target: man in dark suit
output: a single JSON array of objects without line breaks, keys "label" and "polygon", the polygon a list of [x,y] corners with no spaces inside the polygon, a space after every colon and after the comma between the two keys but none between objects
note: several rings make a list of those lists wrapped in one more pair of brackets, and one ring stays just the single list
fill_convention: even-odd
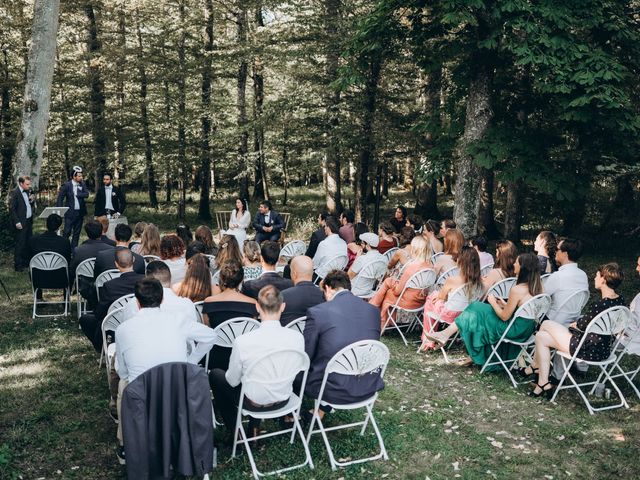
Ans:
[{"label": "man in dark suit", "polygon": [[105,216],[102,216],[95,219],[100,223],[102,227],[102,231],[100,241],[110,246],[114,247],[116,246],[116,242],[108,237],[107,235],[109,228],[109,219]]},{"label": "man in dark suit", "polygon": [[247,296],[257,299],[260,289],[267,285],[272,285],[282,291],[293,286],[292,280],[282,278],[275,270],[280,254],[280,247],[278,243],[274,241],[264,241],[261,246],[261,262],[263,273],[257,279],[248,281],[243,284],[242,291]]},{"label": "man in dark suit", "polygon": [[[304,330],[305,350],[310,359],[310,366],[305,391],[306,395],[314,399],[318,397],[326,366],[331,358],[340,350],[351,343],[363,340],[380,340],[380,315],[378,309],[350,293],[350,280],[345,272],[333,270],[323,279],[323,286],[326,302],[308,309],[306,325]],[[322,398],[332,403],[343,404],[365,400],[385,386],[378,374],[369,374],[358,377],[335,374],[330,375]]]},{"label": "man in dark suit", "polygon": [[116,300],[125,295],[135,293],[135,286],[136,282],[144,278],[144,275],[133,272],[133,256],[131,251],[127,249],[121,249],[116,252],[116,266],[121,273],[121,276],[105,283],[102,288],[100,294],[100,301],[97,306],[94,313],[87,313],[81,316],[80,321],[80,325],[84,333],[92,343],[95,349],[99,352],[102,347],[102,343],[101,324],[107,314],[109,306]]},{"label": "man in dark suit", "polygon": [[[103,250],[96,255],[96,260],[94,270],[94,280],[102,273],[107,270],[116,268],[115,261],[116,255],[119,250],[128,249],[128,245],[132,235],[132,229],[126,224],[117,224],[115,230],[116,245],[115,249]],[[145,262],[143,257],[139,254],[133,253],[133,271],[139,274],[145,274]]]},{"label": "man in dark suit", "polygon": [[287,289],[282,292],[285,308],[280,318],[281,326],[285,326],[294,320],[300,317],[305,316],[308,309],[323,302],[324,302],[324,295],[318,286],[314,285],[312,281],[313,269],[313,263],[310,257],[304,256],[297,256],[292,259],[291,264],[291,277],[294,283],[293,287]]},{"label": "man in dark suit", "polygon": [[87,187],[83,179],[83,173],[82,168],[74,165],[72,179],[64,183],[61,188],[58,195],[56,205],[59,207],[64,206],[69,207],[64,219],[65,224],[63,234],[64,238],[68,238],[72,234],[71,247],[73,251],[78,244],[84,217],[87,212],[85,201],[89,194]]},{"label": "man in dark suit", "polygon": [[[85,225],[84,230],[89,238],[76,248],[74,254],[70,267],[70,281],[74,283],[76,269],[81,262],[90,258],[96,258],[98,253],[104,250],[112,249],[114,248],[102,242],[100,238],[102,231],[102,227],[100,223],[92,219]],[[93,278],[91,281],[84,284],[81,281],[80,292],[84,298],[89,299],[96,296],[93,286]]]},{"label": "man in dark suit", "polygon": [[29,249],[29,241],[32,235],[33,216],[35,207],[35,196],[30,192],[31,184],[31,179],[27,176],[20,176],[18,179],[18,186],[11,193],[9,205],[9,210],[11,218],[11,223],[15,236],[14,267],[16,271],[21,271],[28,267],[30,258]]},{"label": "man in dark suit", "polygon": [[71,259],[71,250],[69,240],[58,235],[57,232],[62,224],[62,218],[56,214],[51,214],[46,220],[46,225],[47,231],[39,235],[33,236],[30,240],[29,245],[32,257],[41,252],[53,252],[61,254],[69,263]]},{"label": "man in dark suit", "polygon": [[312,233],[307,250],[306,249],[305,255],[310,258],[313,258],[317,250],[319,243],[326,238],[325,227],[326,226],[325,222],[328,215],[325,211],[324,213],[319,214],[318,219],[319,228]]},{"label": "man in dark suit", "polygon": [[254,218],[253,226],[256,232],[255,241],[259,244],[266,240],[276,241],[280,240],[281,230],[285,228],[284,220],[282,218],[277,212],[271,210],[271,204],[268,200],[264,200],[259,205],[258,211]]},{"label": "man in dark suit", "polygon": [[124,194],[121,189],[112,184],[112,177],[110,173],[105,173],[103,176],[103,186],[97,190],[94,205],[94,215],[97,217],[109,215],[107,214],[124,213],[126,206],[126,202]]}]

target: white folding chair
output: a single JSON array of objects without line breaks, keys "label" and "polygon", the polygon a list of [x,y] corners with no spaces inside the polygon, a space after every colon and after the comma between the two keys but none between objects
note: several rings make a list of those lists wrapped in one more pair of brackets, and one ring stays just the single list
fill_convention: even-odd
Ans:
[{"label": "white folding chair", "polygon": [[144,255],[145,266],[146,264],[147,266],[150,262],[155,261],[162,261],[160,257],[159,256],[151,255]]},{"label": "white folding chair", "polygon": [[[577,320],[580,316],[582,310],[588,301],[590,295],[588,290],[576,290],[569,295],[560,305],[555,311],[565,319],[572,319]],[[550,318],[550,320],[555,320],[554,318]]]},{"label": "white folding chair", "polygon": [[[468,284],[464,284],[450,291],[444,306],[444,311],[449,311],[460,312],[464,311],[471,302],[479,300],[482,295],[482,289],[471,293],[471,296],[468,295]],[[437,326],[442,324],[449,325],[446,321],[442,320],[442,310],[440,313],[432,312],[426,312],[429,317],[433,320],[428,329],[423,329],[423,334],[429,334],[434,332]],[[449,360],[446,350],[452,345],[459,334],[459,331],[448,340],[447,345],[439,347],[447,364]],[[419,353],[423,347],[429,340],[425,338],[422,342],[416,353]]]},{"label": "white folding chair", "polygon": [[487,275],[493,268],[494,267],[494,263],[490,263],[486,265],[482,267],[481,266],[480,275],[483,277]]},{"label": "white folding chair", "polygon": [[443,253],[445,252],[437,252],[439,253],[434,253],[431,258],[431,261],[434,266],[438,258],[439,257],[445,254]]},{"label": "white folding chair", "polygon": [[549,273],[541,275],[541,282],[543,286],[543,290],[546,284],[547,279],[551,276],[551,273]]},{"label": "white folding chair", "polygon": [[[246,317],[237,317],[223,322],[212,330],[217,334],[212,346],[218,346],[226,348],[232,348],[234,339],[253,330],[260,327],[260,322],[252,318]],[[210,351],[206,353],[205,367],[208,371]]]},{"label": "white folding chair", "polygon": [[198,318],[200,323],[204,323],[203,316],[203,307],[204,301],[197,301],[199,302],[194,302],[194,306],[198,315]]},{"label": "white folding chair", "polygon": [[113,279],[120,277],[121,273],[118,269],[111,269],[103,272],[96,278],[95,283],[96,292],[98,301],[100,300],[100,290],[105,283]]},{"label": "white folding chair", "polygon": [[300,240],[293,240],[284,246],[281,251],[280,256],[286,259],[290,259],[300,255],[304,255],[306,251],[306,245],[304,241]]},{"label": "white folding chair", "polygon": [[[556,350],[556,355],[560,357],[564,371],[550,401],[555,400],[560,390],[575,388],[587,407],[590,414],[601,411],[623,407],[630,408],[621,391],[609,373],[608,367],[615,364],[621,352],[618,348],[621,342],[624,332],[629,325],[631,318],[631,313],[627,307],[617,306],[603,311],[591,320],[584,333],[573,355]],[[613,337],[610,357],[602,361],[594,361],[577,358],[589,334]],[[589,400],[585,391],[582,387],[591,387],[589,394],[593,394],[597,385],[604,380],[609,382],[617,393],[620,402],[613,405],[608,405],[600,407],[594,407]],[[601,370],[597,380],[578,383],[571,372],[571,366],[578,363],[583,363],[589,366],[596,366]],[[565,384],[568,380],[570,384]]]},{"label": "white folding chair", "polygon": [[75,286],[77,298],[77,303],[78,319],[82,314],[87,312],[86,306],[87,302],[83,298],[80,293],[79,277],[84,277],[89,278],[92,282],[94,275],[95,257],[91,257],[79,263],[76,269],[75,276]]},{"label": "white folding chair", "polygon": [[[634,391],[640,401],[640,391],[634,382],[635,377],[640,373],[640,350],[634,345],[640,338],[640,318],[635,311],[631,311],[628,328],[624,331],[616,361],[609,367],[608,371],[610,378],[615,379],[620,377],[624,378]],[[630,368],[625,365],[624,368],[621,364],[624,358],[631,356],[638,357],[634,366]],[[600,383],[601,379],[600,377],[597,382]]]},{"label": "white folding chair", "polygon": [[515,277],[509,277],[504,279],[497,282],[488,289],[487,293],[483,296],[482,300],[485,301],[490,294],[505,301],[508,299],[509,293],[512,287],[516,284],[517,278]]},{"label": "white folding chair", "polygon": [[452,267],[444,272],[440,274],[440,275],[437,279],[433,288],[433,290],[440,290],[448,278],[454,275],[460,274],[459,273],[459,268],[457,267]]},{"label": "white folding chair", "polygon": [[[377,372],[383,379],[390,356],[389,350],[383,343],[373,340],[365,340],[350,344],[337,352],[327,364],[318,397],[314,402],[314,410],[307,438],[309,442],[313,433],[321,433],[329,458],[332,470],[354,464],[380,459],[388,460],[388,456],[381,433],[373,415],[373,408],[378,397],[377,392],[367,399],[358,402],[347,404],[337,404],[324,400],[323,396],[330,374],[335,374],[360,377],[367,374],[375,375]],[[372,425],[380,447],[380,452],[373,456],[356,460],[342,461],[336,460],[326,432],[361,426],[360,435],[364,435],[369,422]],[[326,428],[319,416],[320,405],[331,407],[336,410],[347,410],[366,409],[365,420],[344,425],[338,425]],[[314,428],[317,423],[318,429]]]},{"label": "white folding chair", "polygon": [[345,255],[340,255],[332,258],[323,264],[318,267],[315,271],[316,277],[314,284],[318,285],[323,278],[332,270],[344,270],[344,269],[348,263],[348,257]]},{"label": "white folding chair", "polygon": [[[64,304],[64,311],[63,315],[67,316],[69,310],[70,294],[68,271],[68,262],[61,254],[53,252],[42,252],[35,255],[31,260],[29,266],[33,297],[33,305],[32,318],[47,318],[60,316],[60,313],[42,315],[37,313],[37,305],[55,305]],[[46,290],[64,290],[64,302],[54,302],[38,301],[37,296],[38,291],[43,291]],[[61,274],[59,281],[53,282],[38,277],[37,281],[34,275],[36,271],[45,272],[61,271],[64,270],[64,280]]]},{"label": "white folding chair", "polygon": [[101,326],[102,338],[103,342],[99,362],[99,367],[101,367],[103,358],[105,359],[106,363],[107,374],[109,385],[110,383],[110,377],[109,372],[112,358],[115,352],[113,348],[110,351],[108,346],[106,332],[111,331],[115,332],[119,325],[130,318],[126,310],[126,306],[109,312],[102,322]]},{"label": "white folding chair", "polygon": [[[286,405],[276,410],[268,411],[254,411],[244,406],[245,390],[248,385],[262,385],[267,391],[270,385],[292,384],[299,373],[304,371],[300,391],[304,392],[309,365],[309,359],[306,353],[295,350],[283,350],[266,354],[252,363],[247,369],[241,380],[241,386],[236,424],[234,432],[234,440],[231,457],[235,457],[237,446],[241,444],[245,449],[250,462],[254,479],[258,480],[262,476],[279,474],[309,465],[312,470],[314,466],[305,436],[298,418],[302,404],[302,397],[292,393]],[[260,472],[257,467],[251,447],[250,442],[282,435],[291,433],[290,443],[293,444],[297,432],[302,443],[305,454],[304,462],[266,473]],[[248,416],[262,420],[279,418],[291,414],[294,423],[293,427],[268,433],[248,437],[242,423],[242,416]],[[297,357],[297,361],[293,361],[293,356]]]},{"label": "white folding chair", "polygon": [[385,257],[384,260],[386,261],[387,265],[393,256],[399,249],[398,247],[392,247],[383,254],[383,256]]},{"label": "white folding chair", "polygon": [[293,320],[289,323],[286,326],[286,328],[292,329],[297,331],[303,335],[306,324],[306,321],[307,317],[303,316]]},{"label": "white folding chair", "polygon": [[[496,365],[501,365],[507,373],[514,387],[518,385],[511,371],[513,367],[518,365],[518,359],[523,353],[531,362],[532,360],[528,350],[535,342],[535,336],[531,335],[527,340],[520,342],[514,340],[507,337],[517,318],[533,319],[536,323],[540,323],[547,312],[551,304],[551,297],[546,294],[540,294],[533,297],[524,303],[515,311],[501,337],[497,343],[491,346],[491,353],[482,367],[480,373],[484,373],[488,367]],[[504,344],[510,344],[520,347],[520,352],[512,359],[503,359],[499,352],[500,347]],[[493,357],[497,360],[492,361]]]},{"label": "white folding chair", "polygon": [[387,271],[388,262],[381,259],[370,262],[365,265],[362,269],[351,281],[352,291],[364,291],[367,293],[358,295],[359,298],[368,299],[372,297],[375,291],[375,288],[382,280]]},{"label": "white folding chair", "polygon": [[116,300],[110,305],[108,309],[107,314],[118,309],[123,308],[128,316],[133,316],[138,309],[136,302],[135,294],[129,294],[121,297]]},{"label": "white folding chair", "polygon": [[[408,344],[401,328],[405,328],[407,331],[411,330],[416,323],[420,324],[420,315],[424,308],[424,301],[419,307],[412,309],[408,309],[399,305],[404,295],[409,289],[419,290],[424,292],[430,288],[434,283],[436,276],[435,271],[430,268],[419,270],[409,278],[396,302],[387,310],[387,316],[381,330],[381,336],[389,328],[395,328],[399,333],[406,347]],[[409,314],[410,320],[405,324],[399,324],[398,319],[398,314]]]},{"label": "white folding chair", "polygon": [[219,285],[220,274],[220,270],[217,270],[212,276],[212,284],[215,285]]}]

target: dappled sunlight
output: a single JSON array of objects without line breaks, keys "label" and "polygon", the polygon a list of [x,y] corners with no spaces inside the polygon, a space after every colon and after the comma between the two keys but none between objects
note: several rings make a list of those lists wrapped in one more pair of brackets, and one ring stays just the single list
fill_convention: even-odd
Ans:
[{"label": "dappled sunlight", "polygon": [[[35,348],[26,350],[25,349],[15,350],[5,354],[0,355],[0,371],[5,367],[11,366],[18,362],[29,362],[37,359],[42,356],[46,354],[47,350],[44,348]],[[1,373],[0,376],[1,379]]]},{"label": "dappled sunlight", "polygon": [[5,389],[32,388],[48,382],[53,374],[58,372],[58,368],[52,368],[51,362],[47,361],[37,361],[33,362],[17,364],[7,367],[0,367],[0,388]]}]

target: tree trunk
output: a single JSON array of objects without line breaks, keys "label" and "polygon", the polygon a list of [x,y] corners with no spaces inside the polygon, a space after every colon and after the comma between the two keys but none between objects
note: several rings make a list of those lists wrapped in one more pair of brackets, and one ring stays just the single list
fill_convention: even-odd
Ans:
[{"label": "tree trunk", "polygon": [[178,68],[179,72],[177,81],[178,99],[177,131],[178,139],[178,153],[177,158],[179,169],[179,177],[178,181],[180,189],[180,196],[178,208],[178,217],[180,221],[184,222],[186,211],[187,168],[186,161],[186,129],[185,125],[186,119],[186,58],[186,13],[185,0],[180,0],[178,6],[179,10],[180,28],[180,32],[178,44]]},{"label": "tree trunk", "polygon": [[414,212],[422,217],[425,221],[429,219],[440,220],[441,216],[437,206],[437,182],[434,178],[431,183],[425,182],[418,185],[416,191],[416,204]]},{"label": "tree trunk", "polygon": [[12,100],[11,96],[12,84],[10,77],[10,72],[7,47],[2,48],[2,74],[0,90],[0,99],[1,103],[0,110],[0,133],[1,143],[0,147],[2,158],[2,163],[0,173],[1,182],[0,187],[0,197],[8,194],[11,184],[12,161],[15,149],[15,141],[13,137],[13,123],[12,114],[10,106]]},{"label": "tree trunk", "polygon": [[[62,133],[63,155],[64,172],[70,172],[72,167],[71,163],[70,148],[70,139],[72,132],[66,115],[61,115]],[[58,55],[57,62],[58,67],[57,77],[59,82],[60,100],[61,108],[65,110],[66,102],[66,92],[65,88],[66,80]]]},{"label": "tree trunk", "polygon": [[497,239],[501,237],[495,221],[495,217],[493,196],[494,192],[494,171],[491,169],[482,169],[482,177],[480,215],[478,228],[480,233],[489,239]]},{"label": "tree trunk", "polygon": [[517,244],[520,242],[521,234],[522,212],[522,208],[524,196],[523,192],[524,186],[523,181],[519,179],[509,183],[507,186],[507,196],[505,208],[504,237],[512,241]]},{"label": "tree trunk", "polygon": [[213,22],[213,4],[212,0],[204,0],[205,29],[204,36],[204,49],[202,69],[202,87],[201,91],[202,107],[201,127],[202,131],[201,146],[201,176],[200,199],[198,213],[198,217],[204,220],[211,220],[210,204],[211,168],[211,152],[210,145],[211,123],[210,114],[211,94],[212,72],[212,57],[214,42],[213,31],[214,27]]},{"label": "tree trunk", "polygon": [[[171,203],[173,181],[171,155],[165,155],[165,203]],[[163,83],[164,85],[165,114],[165,119],[170,123],[171,115],[171,110],[170,89],[169,82],[166,78]]]},{"label": "tree trunk", "polygon": [[96,177],[96,185],[100,185],[100,178],[103,173],[107,171],[108,159],[108,144],[105,123],[105,105],[104,84],[101,73],[102,56],[102,46],[99,36],[97,23],[93,4],[90,2],[85,5],[85,13],[88,23],[88,35],[87,39],[88,57],[88,68],[90,92],[89,110],[90,110],[92,122],[92,135],[94,160],[96,164],[95,179]]},{"label": "tree trunk", "polygon": [[481,169],[466,151],[470,144],[483,138],[488,128],[493,115],[490,100],[492,76],[488,66],[483,61],[475,61],[475,72],[471,80],[467,97],[465,127],[458,149],[457,168],[457,177],[454,198],[454,219],[462,233],[467,238],[476,234],[477,230],[480,206],[480,189],[482,181],[482,174]]},{"label": "tree trunk", "polygon": [[288,201],[289,174],[288,163],[288,148],[287,150],[288,132],[285,124],[283,131],[283,141],[282,162],[284,182],[284,196],[282,204],[283,206],[287,205]]},{"label": "tree trunk", "polygon": [[[145,162],[147,181],[147,185],[150,203],[153,208],[158,208],[158,201],[156,193],[157,188],[153,160],[153,153],[149,125],[149,121],[147,107],[147,88],[148,82],[144,61],[137,61],[140,80],[140,105],[141,119],[145,149]],[[137,23],[138,54],[140,59],[145,57],[143,46],[142,32],[140,22],[140,13],[136,11]]]},{"label": "tree trunk", "polygon": [[247,118],[246,107],[246,87],[248,72],[248,63],[246,59],[247,23],[247,13],[246,6],[240,1],[240,10],[236,13],[237,33],[237,41],[241,56],[237,74],[237,126],[239,131],[238,148],[238,168],[240,172],[239,179],[239,196],[244,199],[249,198],[248,144]]},{"label": "tree trunk", "polygon": [[402,163],[403,187],[407,190],[413,191],[415,188],[414,174],[413,167],[412,159],[410,157],[405,159]]},{"label": "tree trunk", "polygon": [[386,158],[383,164],[382,175],[382,197],[387,198],[389,197],[389,176],[390,178],[389,169],[389,162]]},{"label": "tree trunk", "polygon": [[34,190],[38,188],[43,158],[43,149],[49,118],[52,85],[56,53],[56,38],[58,27],[60,0],[35,0],[32,30],[32,39],[28,57],[28,62],[24,101],[20,132],[18,138],[14,176],[31,175]]},{"label": "tree trunk", "polygon": [[[258,57],[253,58],[253,76],[252,74],[254,92],[253,119],[254,143],[255,167],[254,200],[265,199],[269,199],[264,143],[263,107],[264,99],[264,70],[261,59]],[[264,22],[262,14],[262,5],[258,4],[256,8],[255,17],[255,22],[256,30],[264,26]]]},{"label": "tree trunk", "polygon": [[[117,157],[115,171],[120,181],[126,179],[126,161],[125,157],[126,153],[125,142],[125,121],[124,117],[125,109],[125,83],[127,60],[126,51],[126,27],[124,6],[121,5],[118,12],[118,40],[120,53],[117,60],[116,94],[118,109],[115,122],[116,152]],[[122,183],[119,187],[123,188]]]}]

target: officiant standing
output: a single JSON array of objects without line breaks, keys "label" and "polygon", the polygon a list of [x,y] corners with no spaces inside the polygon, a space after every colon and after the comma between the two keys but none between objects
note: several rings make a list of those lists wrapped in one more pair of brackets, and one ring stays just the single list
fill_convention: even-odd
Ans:
[{"label": "officiant standing", "polygon": [[97,190],[94,205],[95,205],[94,214],[96,217],[112,215],[117,214],[115,213],[123,214],[126,207],[126,202],[124,194],[120,188],[112,184],[112,175],[106,172],[103,176],[103,186]]},{"label": "officiant standing", "polygon": [[14,267],[16,271],[21,271],[28,267],[30,259],[29,242],[32,235],[33,216],[35,208],[35,197],[31,190],[31,179],[27,176],[20,176],[18,179],[18,185],[16,189],[12,191],[10,199],[9,206],[15,238]]},{"label": "officiant standing", "polygon": [[82,168],[78,166],[73,166],[72,178],[63,184],[59,192],[57,199],[56,206],[60,207],[64,206],[69,208],[65,214],[64,219],[64,226],[63,237],[68,238],[72,234],[71,245],[72,253],[78,244],[84,218],[87,212],[85,201],[89,194],[87,187],[83,179],[83,172]]}]

